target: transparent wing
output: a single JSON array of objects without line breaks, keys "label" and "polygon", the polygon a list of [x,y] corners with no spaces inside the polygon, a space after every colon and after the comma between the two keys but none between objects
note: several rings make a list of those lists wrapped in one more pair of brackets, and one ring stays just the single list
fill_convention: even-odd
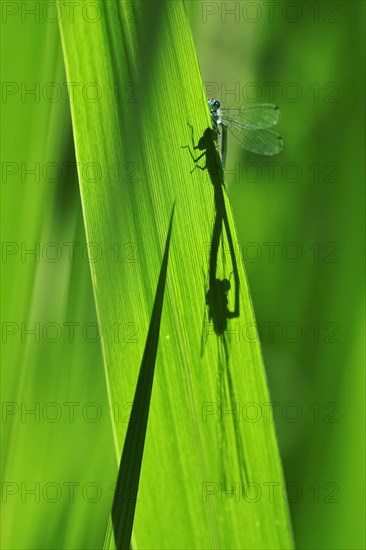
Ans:
[{"label": "transparent wing", "polygon": [[279,121],[279,108],[273,104],[260,104],[256,105],[251,105],[237,108],[233,107],[221,108],[221,118],[228,123],[228,126],[234,122],[246,128],[261,129],[265,129],[274,126]]},{"label": "transparent wing", "polygon": [[274,155],[280,153],[283,148],[283,138],[276,133],[270,130],[264,129],[247,128],[235,122],[234,122],[229,125],[229,129],[242,146],[242,147],[251,152],[262,155]]}]

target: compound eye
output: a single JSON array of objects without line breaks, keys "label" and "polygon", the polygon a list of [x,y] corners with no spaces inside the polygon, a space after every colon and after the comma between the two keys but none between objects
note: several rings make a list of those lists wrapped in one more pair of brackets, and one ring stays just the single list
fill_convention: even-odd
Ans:
[{"label": "compound eye", "polygon": [[216,110],[220,108],[220,102],[216,100],[212,99],[209,99],[208,102],[209,106],[211,110]]}]

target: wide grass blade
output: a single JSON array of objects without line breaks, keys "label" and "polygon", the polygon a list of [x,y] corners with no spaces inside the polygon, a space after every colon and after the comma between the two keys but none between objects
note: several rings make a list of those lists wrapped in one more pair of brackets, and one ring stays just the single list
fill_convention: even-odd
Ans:
[{"label": "wide grass blade", "polygon": [[[97,309],[102,330],[104,360],[113,415],[117,460],[121,455],[127,427],[126,411],[131,410],[147,334],[171,208],[176,204],[167,283],[154,382],[133,531],[134,548],[290,548],[292,544],[283,480],[272,419],[268,410],[268,394],[253,313],[228,200],[223,190],[220,218],[215,213],[215,190],[212,184],[219,170],[193,170],[195,164],[185,146],[207,155],[196,143],[211,124],[189,29],[182,2],[136,2],[132,18],[127,3],[118,4],[129,19],[119,17],[100,2],[101,18],[92,25],[84,19],[61,25],[68,80],[80,82],[80,90],[94,90],[93,101],[77,93],[71,104],[86,234],[90,243],[101,243],[104,255],[90,265]],[[248,413],[249,408],[262,413],[255,421]],[[219,229],[221,239],[213,238]],[[274,499],[270,489],[276,487]]]}]

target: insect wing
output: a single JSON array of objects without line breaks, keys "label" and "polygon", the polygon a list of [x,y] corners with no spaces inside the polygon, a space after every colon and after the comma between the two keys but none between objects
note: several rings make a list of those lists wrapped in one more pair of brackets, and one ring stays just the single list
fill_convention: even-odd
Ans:
[{"label": "insect wing", "polygon": [[276,125],[279,119],[279,108],[273,104],[260,104],[256,105],[252,105],[236,108],[221,108],[221,116],[224,121],[228,123],[228,126],[235,122],[243,127],[257,129],[265,129]]},{"label": "insect wing", "polygon": [[250,152],[262,155],[274,155],[280,153],[283,148],[283,138],[271,130],[263,129],[256,129],[244,127],[236,122],[232,122],[229,126],[229,128],[232,133],[239,142],[243,148]]}]

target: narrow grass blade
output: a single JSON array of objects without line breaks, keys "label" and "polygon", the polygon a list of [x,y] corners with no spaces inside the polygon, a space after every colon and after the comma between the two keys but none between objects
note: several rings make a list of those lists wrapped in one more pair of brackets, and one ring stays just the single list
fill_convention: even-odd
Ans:
[{"label": "narrow grass blade", "polygon": [[167,273],[169,251],[174,211],[173,207],[158,284],[148,333],[138,379],[129,423],[124,443],[112,509],[112,519],[115,541],[118,549],[128,548],[130,543],[136,504],[144,446],[148,422],[148,417],[154,376],[155,364],[159,341],[160,327]]}]

